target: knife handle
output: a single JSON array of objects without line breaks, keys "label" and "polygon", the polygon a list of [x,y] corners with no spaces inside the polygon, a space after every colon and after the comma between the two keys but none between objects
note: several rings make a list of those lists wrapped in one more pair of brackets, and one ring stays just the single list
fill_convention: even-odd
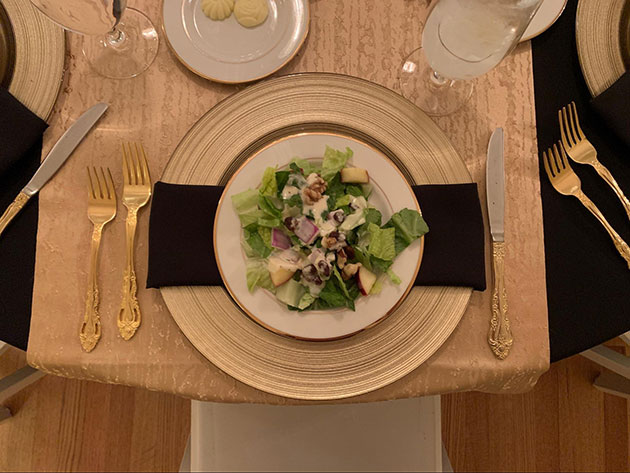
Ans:
[{"label": "knife handle", "polygon": [[488,342],[493,352],[498,359],[502,360],[507,357],[513,343],[513,339],[508,318],[508,311],[507,294],[504,283],[504,272],[505,242],[493,242],[493,284],[492,307],[492,315],[488,337]]},{"label": "knife handle", "polygon": [[26,194],[24,192],[20,192],[14,200],[5,211],[0,218],[0,236],[11,221],[19,212],[25,205],[28,201],[30,197]]}]

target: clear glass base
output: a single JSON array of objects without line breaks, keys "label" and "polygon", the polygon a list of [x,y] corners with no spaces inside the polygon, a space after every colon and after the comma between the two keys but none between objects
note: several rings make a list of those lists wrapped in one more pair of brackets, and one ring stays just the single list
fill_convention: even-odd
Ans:
[{"label": "clear glass base", "polygon": [[104,77],[119,79],[131,78],[140,74],[149,67],[157,55],[159,43],[157,31],[149,18],[139,11],[128,7],[124,12],[120,22],[113,31],[103,36],[84,36],[83,53],[93,70]]},{"label": "clear glass base", "polygon": [[453,80],[442,77],[431,68],[421,48],[418,48],[410,53],[404,60],[399,75],[400,88],[403,96],[414,103],[426,113],[433,116],[444,116],[455,112],[467,103],[472,95],[473,89],[473,82],[462,80]]}]

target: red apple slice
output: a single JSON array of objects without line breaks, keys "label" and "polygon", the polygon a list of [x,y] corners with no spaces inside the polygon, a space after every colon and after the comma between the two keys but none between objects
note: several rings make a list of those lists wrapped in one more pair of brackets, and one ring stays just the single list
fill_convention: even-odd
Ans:
[{"label": "red apple slice", "polygon": [[368,295],[374,284],[376,282],[377,276],[369,270],[363,265],[359,269],[357,276],[357,284],[360,291],[364,296]]},{"label": "red apple slice", "polygon": [[293,277],[295,271],[291,270],[281,267],[277,267],[270,271],[270,276],[271,280],[275,287],[281,286]]},{"label": "red apple slice", "polygon": [[341,176],[341,182],[346,183],[367,184],[369,181],[369,176],[367,170],[360,168],[344,168],[340,170]]}]

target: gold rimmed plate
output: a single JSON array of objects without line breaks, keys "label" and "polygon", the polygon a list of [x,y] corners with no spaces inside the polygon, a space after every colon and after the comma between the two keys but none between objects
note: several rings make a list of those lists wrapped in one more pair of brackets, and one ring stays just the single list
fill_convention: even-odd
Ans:
[{"label": "gold rimmed plate", "polygon": [[271,74],[283,67],[294,57],[302,46],[308,34],[310,17],[308,0],[265,0],[268,5],[268,15],[264,22],[258,26],[251,28],[244,27],[238,23],[233,13],[227,18],[221,21],[210,20],[201,10],[201,0],[163,0],[162,14],[164,31],[169,47],[177,57],[188,69],[204,78],[223,83],[240,83],[258,80]]},{"label": "gold rimmed plate", "polygon": [[590,93],[594,97],[600,94],[617,81],[626,70],[630,69],[630,0],[579,0],[576,18],[576,40],[579,59],[582,71]]},{"label": "gold rimmed plate", "polygon": [[[306,341],[279,335],[265,328],[244,313],[224,287],[162,287],[161,292],[176,323],[199,352],[226,373],[251,386],[276,395],[307,400],[333,400],[364,394],[396,381],[416,368],[438,350],[458,324],[467,306],[472,290],[468,288],[442,287],[414,287],[396,308],[377,324],[350,337],[332,341]],[[325,133],[355,140],[375,149],[398,168],[409,184],[438,184],[471,182],[468,170],[446,137],[428,117],[415,106],[391,90],[358,78],[333,74],[307,73],[276,78],[250,87],[219,103],[196,123],[178,145],[162,176],[163,181],[182,184],[225,185],[246,161],[271,144],[297,134]]]},{"label": "gold rimmed plate", "polygon": [[[34,113],[45,120],[49,117],[60,90],[63,78],[65,55],[65,38],[63,29],[56,25],[41,13],[27,0],[0,0],[0,7],[4,10],[5,20],[0,11],[0,21],[3,25],[2,32],[5,38],[12,38],[5,33],[7,17],[12,35],[13,41],[8,41],[9,48],[5,51],[14,51],[14,58],[12,71],[8,85],[9,92]],[[0,42],[0,49],[5,47]],[[7,68],[3,76],[6,77]]]},{"label": "gold rimmed plate", "polygon": [[290,310],[276,299],[274,295],[263,289],[252,292],[247,289],[246,272],[246,259],[241,248],[240,239],[233,237],[240,234],[240,221],[231,204],[231,196],[257,186],[266,167],[285,166],[295,155],[307,159],[321,159],[327,146],[343,150],[350,147],[354,154],[349,164],[366,169],[371,177],[370,183],[372,190],[368,202],[382,212],[384,223],[394,213],[404,208],[420,210],[412,189],[393,162],[376,149],[357,139],[339,134],[310,132],[289,135],[270,144],[251,156],[233,176],[227,184],[217,209],[214,228],[214,247],[218,267],[226,287],[235,302],[253,319],[276,333],[301,339],[325,341],[343,338],[373,326],[396,308],[411,289],[420,265],[424,239],[414,242],[397,257],[391,269],[400,277],[402,284],[396,285],[384,280],[380,294],[359,297],[356,302],[356,310],[342,309],[323,311],[308,311],[300,313]]}]

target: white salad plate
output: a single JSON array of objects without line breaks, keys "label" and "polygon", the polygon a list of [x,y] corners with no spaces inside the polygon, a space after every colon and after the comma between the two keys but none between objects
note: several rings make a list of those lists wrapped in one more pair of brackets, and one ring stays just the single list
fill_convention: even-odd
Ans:
[{"label": "white salad plate", "polygon": [[382,319],[396,308],[410,290],[419,270],[423,248],[423,238],[414,242],[395,258],[392,269],[402,281],[398,286],[385,280],[380,294],[359,297],[355,303],[356,311],[341,308],[324,311],[315,310],[300,312],[290,310],[271,293],[261,288],[249,293],[246,281],[246,258],[241,246],[241,224],[231,201],[232,196],[248,189],[258,188],[265,169],[270,166],[284,167],[295,157],[307,159],[321,159],[327,146],[344,151],[348,146],[354,153],[347,166],[367,169],[373,190],[367,202],[381,211],[385,223],[394,213],[404,208],[421,210],[410,186],[396,166],[380,152],[361,142],[348,137],[326,133],[308,133],[289,136],[270,144],[248,159],[234,174],[226,186],[218,206],[213,234],[217,264],[226,288],[243,311],[260,324],[276,333],[306,340],[327,340],[343,338],[364,330]]},{"label": "white salad plate", "polygon": [[253,28],[246,28],[238,23],[233,13],[226,20],[214,21],[207,17],[201,9],[201,0],[163,0],[163,25],[168,44],[180,61],[193,72],[207,79],[225,83],[241,83],[263,78],[278,70],[291,60],[299,50],[307,36],[309,27],[309,0],[268,0],[268,16],[262,24]]}]

